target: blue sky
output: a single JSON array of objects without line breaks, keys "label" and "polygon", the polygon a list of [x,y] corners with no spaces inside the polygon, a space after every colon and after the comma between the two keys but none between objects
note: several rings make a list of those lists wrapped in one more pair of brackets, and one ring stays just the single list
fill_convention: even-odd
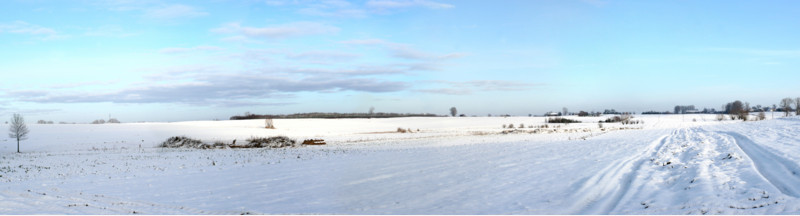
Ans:
[{"label": "blue sky", "polygon": [[14,0],[0,2],[0,115],[10,117],[12,113],[23,113],[29,121],[46,120],[72,122],[87,122],[112,116],[124,122],[223,119],[246,112],[280,114],[306,112],[366,112],[372,106],[379,112],[424,113],[446,114],[453,105],[467,115],[506,114],[518,115],[537,114],[562,109],[596,111],[612,108],[625,111],[670,110],[677,104],[716,108],[735,99],[763,105],[776,104],[781,97],[799,97],[800,63],[800,4],[795,1],[568,1],[338,0],[280,0],[202,1],[130,0],[62,1]]}]

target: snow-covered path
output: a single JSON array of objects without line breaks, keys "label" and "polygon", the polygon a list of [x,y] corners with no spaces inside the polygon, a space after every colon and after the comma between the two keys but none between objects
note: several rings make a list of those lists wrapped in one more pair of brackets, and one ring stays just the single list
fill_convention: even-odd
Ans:
[{"label": "snow-covered path", "polygon": [[[0,163],[0,214],[394,214],[799,214],[800,210],[798,166],[800,159],[800,119],[791,118],[757,122],[722,124],[715,122],[684,123],[663,115],[657,119],[643,117],[649,124],[642,130],[540,134],[521,133],[501,134],[470,133],[449,125],[463,126],[468,119],[445,119],[454,123],[430,123],[425,119],[382,120],[387,125],[407,124],[428,125],[439,128],[416,134],[363,134],[363,130],[326,136],[332,145],[284,149],[169,150],[138,146],[140,139],[163,139],[154,135],[182,133],[212,139],[231,139],[242,130],[260,133],[264,130],[221,121],[224,127],[214,128],[213,123],[201,126],[185,123],[189,129],[161,124],[153,132],[143,131],[148,125],[117,126],[137,136],[118,138],[126,141],[100,140],[82,140],[85,135],[73,136],[60,130],[58,138],[87,144],[76,147],[59,145],[50,147],[40,143],[39,150],[22,154],[3,153]],[[495,126],[510,119],[480,119]],[[491,131],[473,122],[468,131]],[[592,123],[571,125],[577,127],[598,127]],[[194,131],[210,127],[204,135]],[[295,135],[314,134],[294,130]],[[373,129],[383,131],[391,127]]]},{"label": "snow-covered path", "polygon": [[585,214],[770,214],[798,211],[797,189],[800,185],[800,170],[796,162],[788,160],[770,152],[740,133],[732,131],[709,131],[701,127],[674,130],[670,135],[654,140],[646,150],[637,155],[617,161],[599,172],[588,180],[575,194],[578,201],[572,213]]}]

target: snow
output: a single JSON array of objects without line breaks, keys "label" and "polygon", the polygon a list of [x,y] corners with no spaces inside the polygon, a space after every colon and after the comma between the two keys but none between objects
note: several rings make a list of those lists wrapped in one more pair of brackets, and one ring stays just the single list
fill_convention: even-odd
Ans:
[{"label": "snow", "polygon": [[[800,214],[800,118],[792,117],[753,122],[717,121],[714,115],[693,114],[689,115],[651,115],[635,116],[645,124],[631,125],[604,123],[601,130],[597,122],[608,117],[567,117],[585,122],[539,129],[503,129],[504,124],[544,126],[543,117],[474,117],[366,119],[275,119],[276,129],[264,129],[264,120],[110,124],[100,125],[30,125],[30,139],[21,143],[22,154],[16,154],[16,142],[7,138],[0,148],[0,214],[399,214]],[[281,149],[163,149],[154,147],[168,137],[181,135],[209,141],[245,140],[250,137],[284,135],[300,140],[315,138],[325,139],[328,145]],[[395,133],[398,127],[411,129],[414,133]]]}]

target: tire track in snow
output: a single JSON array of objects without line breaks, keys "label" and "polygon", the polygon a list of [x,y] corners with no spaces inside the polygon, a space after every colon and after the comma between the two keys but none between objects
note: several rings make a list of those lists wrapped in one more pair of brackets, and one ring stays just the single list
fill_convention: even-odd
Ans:
[{"label": "tire track in snow", "polygon": [[720,132],[732,137],[737,146],[743,151],[752,162],[758,173],[765,179],[783,193],[789,196],[800,198],[800,166],[793,162],[772,153],[755,143],[745,136],[734,132]]},{"label": "tire track in snow", "polygon": [[575,214],[608,214],[617,207],[620,201],[630,189],[632,181],[634,181],[643,164],[648,161],[654,155],[667,143],[668,138],[677,135],[678,131],[674,131],[669,135],[665,135],[654,141],[641,153],[627,158],[613,164],[601,170],[595,175],[586,180],[580,188],[575,194],[576,198],[572,199],[577,201],[572,208]]}]

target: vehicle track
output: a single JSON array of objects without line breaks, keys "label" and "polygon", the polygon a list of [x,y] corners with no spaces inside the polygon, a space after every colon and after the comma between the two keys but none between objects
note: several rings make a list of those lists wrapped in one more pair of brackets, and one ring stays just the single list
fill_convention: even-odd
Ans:
[{"label": "vehicle track", "polygon": [[[753,213],[752,208],[757,212],[769,212],[785,207],[767,208],[800,196],[800,167],[795,163],[774,154],[739,133],[729,132],[708,131],[702,128],[686,128],[677,130],[654,141],[642,152],[611,164],[592,176],[583,181],[573,196],[574,203],[571,209],[573,214],[696,214]],[[781,193],[790,197],[777,195]]]},{"label": "vehicle track", "polygon": [[733,138],[735,143],[747,156],[752,162],[755,168],[762,177],[777,188],[781,192],[789,196],[800,198],[800,166],[793,162],[772,153],[754,142],[745,136],[741,134],[733,132],[720,132]]},{"label": "vehicle track", "polygon": [[666,135],[659,138],[652,142],[645,150],[638,154],[619,161],[599,171],[598,174],[588,178],[574,195],[579,197],[572,199],[577,201],[572,209],[578,210],[572,214],[608,214],[618,205],[620,201],[630,189],[631,183],[636,177],[643,164],[645,163],[661,149],[667,142],[669,138],[679,134],[678,131],[672,131],[671,135]]}]

